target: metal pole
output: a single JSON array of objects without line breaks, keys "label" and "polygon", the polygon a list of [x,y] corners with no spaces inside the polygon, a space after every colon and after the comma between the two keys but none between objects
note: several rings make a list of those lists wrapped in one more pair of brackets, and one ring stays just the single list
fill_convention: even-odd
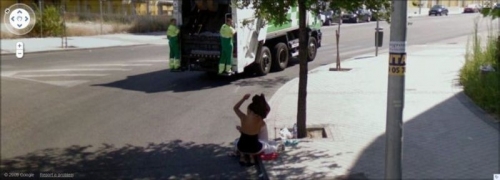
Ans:
[{"label": "metal pole", "polygon": [[389,69],[388,84],[386,130],[385,179],[402,179],[402,158],[403,126],[404,91],[405,87],[406,52],[407,26],[407,1],[396,0],[392,0],[392,11],[390,31]]},{"label": "metal pole", "polygon": [[418,3],[419,9],[419,16],[421,14],[422,2],[422,0],[419,0],[419,5]]},{"label": "metal pole", "polygon": [[100,33],[102,36],[103,30],[103,10],[102,1],[104,0],[100,0],[100,22],[101,20],[100,25]]},{"label": "metal pole", "polygon": [[379,39],[379,29],[380,31],[379,26],[379,16],[377,16],[376,23],[376,33],[375,40],[376,38],[375,42],[376,41],[375,45],[376,43],[376,50],[375,55],[378,56],[378,51],[379,47],[378,49]]}]

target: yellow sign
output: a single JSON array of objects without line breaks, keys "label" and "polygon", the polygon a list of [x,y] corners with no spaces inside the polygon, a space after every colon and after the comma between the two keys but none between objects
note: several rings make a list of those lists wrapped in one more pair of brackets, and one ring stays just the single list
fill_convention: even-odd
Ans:
[{"label": "yellow sign", "polygon": [[389,56],[389,75],[398,76],[403,76],[405,75],[406,67],[406,53],[391,53]]},{"label": "yellow sign", "polygon": [[405,67],[403,66],[389,66],[389,75],[401,76],[405,75]]}]

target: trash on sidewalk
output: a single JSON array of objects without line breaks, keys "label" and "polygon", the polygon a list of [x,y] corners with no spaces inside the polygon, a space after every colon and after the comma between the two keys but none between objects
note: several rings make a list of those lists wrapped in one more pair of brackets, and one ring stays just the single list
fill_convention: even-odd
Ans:
[{"label": "trash on sidewalk", "polygon": [[299,142],[298,140],[292,139],[288,139],[284,141],[284,145],[287,146],[297,146]]},{"label": "trash on sidewalk", "polygon": [[296,138],[296,125],[294,125],[293,132],[294,130],[293,135],[287,127],[281,129],[279,133],[280,137],[280,139],[277,139],[283,141],[284,146],[295,146],[300,142],[296,139],[293,138]]},{"label": "trash on sidewalk", "polygon": [[292,133],[287,129],[289,128],[282,128],[279,133],[282,140],[284,140],[293,138],[293,137]]},{"label": "trash on sidewalk", "polygon": [[480,68],[479,68],[482,74],[485,74],[489,72],[495,72],[495,69],[489,64],[485,65],[481,65]]}]

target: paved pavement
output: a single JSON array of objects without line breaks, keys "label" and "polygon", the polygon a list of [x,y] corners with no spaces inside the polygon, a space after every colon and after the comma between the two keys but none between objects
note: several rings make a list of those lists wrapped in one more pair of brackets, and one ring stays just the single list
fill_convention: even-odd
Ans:
[{"label": "paved pavement", "polygon": [[[492,179],[493,173],[500,173],[499,164],[499,124],[479,110],[462,92],[462,88],[457,85],[458,72],[464,62],[465,38],[458,38],[430,45],[420,45],[408,47],[404,118],[403,179]],[[322,126],[326,128],[330,137],[323,139],[304,139],[297,147],[288,149],[278,160],[263,162],[271,179],[340,179],[348,177],[358,179],[384,179],[386,106],[388,77],[387,70],[388,53],[384,52],[378,57],[363,56],[342,62],[342,68],[353,68],[346,72],[328,71],[334,64],[323,66],[310,71],[308,81],[307,127]],[[272,108],[268,121],[271,137],[275,136],[274,128],[291,127],[296,119],[298,79],[294,79],[282,86],[269,101]]]},{"label": "paved pavement", "polygon": [[14,54],[16,50],[16,42],[23,42],[25,47],[25,52],[38,52],[57,51],[64,50],[87,49],[96,49],[100,48],[124,46],[147,45],[153,44],[154,45],[168,45],[165,33],[140,34],[114,34],[80,37],[67,37],[67,44],[68,48],[62,48],[62,38],[55,37],[47,38],[31,38],[9,39],[1,41],[1,54]]}]

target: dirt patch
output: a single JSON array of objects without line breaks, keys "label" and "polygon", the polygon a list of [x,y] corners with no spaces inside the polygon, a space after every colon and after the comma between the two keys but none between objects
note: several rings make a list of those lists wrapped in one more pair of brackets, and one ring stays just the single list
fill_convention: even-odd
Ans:
[{"label": "dirt patch", "polygon": [[[94,22],[71,22],[67,24],[67,36],[91,36],[103,34],[127,33],[132,26],[128,24],[112,23],[106,23],[102,24],[102,34],[101,31],[101,24]],[[2,24],[1,34],[0,35],[2,39],[8,39],[27,38],[24,36],[18,36],[9,32],[6,28],[2,27],[6,24]]]},{"label": "dirt patch", "polygon": [[68,27],[67,32],[67,36],[90,36],[104,34],[126,33],[131,27],[131,25],[115,23],[112,23],[102,24],[102,28],[100,23],[97,23],[89,22],[87,23],[68,23],[67,26]]}]

